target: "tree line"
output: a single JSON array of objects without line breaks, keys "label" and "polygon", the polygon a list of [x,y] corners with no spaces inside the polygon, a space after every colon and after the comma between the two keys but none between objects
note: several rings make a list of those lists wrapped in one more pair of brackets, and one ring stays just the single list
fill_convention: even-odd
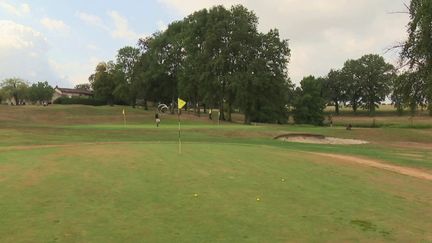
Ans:
[{"label": "tree line", "polygon": [[[287,66],[291,55],[287,40],[281,39],[277,28],[261,34],[257,29],[258,17],[240,4],[229,9],[219,6],[195,12],[184,19],[170,24],[165,31],[155,33],[151,37],[139,40],[137,47],[128,46],[119,50],[115,61],[104,62],[97,65],[95,72],[89,79],[96,96],[105,99],[109,105],[120,101],[135,106],[139,99],[147,109],[147,101],[174,104],[178,96],[188,100],[189,108],[199,114],[202,109],[216,108],[221,110],[221,119],[231,121],[231,112],[238,111],[245,115],[245,123],[256,122],[286,123],[291,113],[297,123],[322,124],[324,108],[328,105],[335,106],[335,114],[339,114],[339,107],[343,105],[350,106],[355,113],[359,109],[367,110],[372,116],[385,99],[390,99],[400,113],[407,107],[413,112],[420,107],[431,106],[431,100],[427,94],[426,82],[420,80],[423,72],[411,70],[401,73],[397,68],[386,62],[381,55],[369,54],[355,60],[347,60],[341,69],[333,69],[324,77],[305,77],[298,88],[289,80]],[[408,40],[401,55],[411,61],[411,53],[418,53],[407,47],[416,41]],[[416,61],[409,66],[421,70]],[[411,8],[417,6],[413,0]]]},{"label": "tree line", "polygon": [[[77,88],[94,90],[95,97],[109,105],[118,104],[143,105],[146,110],[148,102],[169,104],[173,112],[178,96],[188,101],[188,109],[193,110],[199,115],[202,109],[220,109],[221,119],[231,121],[233,112],[242,112],[245,116],[245,123],[256,122],[286,123],[291,114],[296,123],[323,124],[325,107],[334,105],[336,116],[340,111],[340,106],[350,106],[355,114],[360,109],[366,110],[373,116],[378,108],[385,100],[390,100],[400,114],[407,109],[414,115],[419,108],[426,108],[432,113],[432,2],[424,0],[412,0],[407,8],[411,17],[408,26],[408,39],[401,45],[400,66],[396,67],[386,62],[382,56],[375,54],[365,55],[357,59],[347,60],[340,69],[333,69],[324,77],[305,77],[297,88],[289,78],[287,69],[291,53],[287,40],[281,39],[277,28],[265,33],[258,32],[258,16],[239,4],[228,9],[220,6],[198,11],[179,21],[171,23],[165,31],[158,32],[147,38],[140,39],[135,47],[127,46],[119,50],[114,61],[102,62],[98,64],[93,74],[89,77],[90,85],[84,84]],[[0,97],[13,97],[17,102],[30,86],[22,81],[4,80]],[[37,83],[32,89],[49,89],[47,83]],[[32,100],[43,100],[42,92],[34,91]]]},{"label": "tree line", "polygon": [[89,78],[96,96],[106,99],[109,104],[119,101],[126,101],[134,107],[139,99],[145,105],[150,101],[174,105],[178,96],[187,100],[189,108],[199,114],[202,110],[216,108],[221,111],[221,119],[230,121],[235,110],[242,112],[245,116],[245,122],[272,122],[283,123],[287,122],[289,101],[292,84],[288,77],[287,65],[289,61],[290,53],[287,40],[281,39],[277,28],[265,33],[258,32],[258,17],[240,4],[229,9],[219,6],[195,12],[184,19],[170,24],[166,31],[154,33],[151,37],[139,40],[137,47],[124,47],[118,51],[116,60],[98,64],[94,73]]},{"label": "tree line", "polygon": [[30,83],[24,80],[17,78],[9,78],[4,80],[0,84],[0,103],[6,99],[10,99],[13,103],[17,105],[24,104],[27,102],[45,104],[50,103],[54,93],[54,89],[49,85],[47,81],[30,84]]}]

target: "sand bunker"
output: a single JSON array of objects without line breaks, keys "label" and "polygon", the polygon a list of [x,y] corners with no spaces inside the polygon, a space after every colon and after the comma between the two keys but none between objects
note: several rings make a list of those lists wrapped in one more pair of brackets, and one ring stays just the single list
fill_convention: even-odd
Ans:
[{"label": "sand bunker", "polygon": [[322,135],[308,134],[286,134],[278,136],[275,139],[288,142],[308,143],[311,144],[325,144],[346,145],[356,145],[365,144],[369,143],[367,141],[352,139],[344,139],[331,137],[327,137]]}]

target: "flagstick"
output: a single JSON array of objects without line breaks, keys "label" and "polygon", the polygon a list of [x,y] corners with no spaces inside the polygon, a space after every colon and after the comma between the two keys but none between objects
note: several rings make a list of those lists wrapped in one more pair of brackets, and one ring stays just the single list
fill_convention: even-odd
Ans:
[{"label": "flagstick", "polygon": [[183,153],[182,152],[181,143],[181,129],[180,114],[180,109],[178,109],[178,129],[179,145],[179,154]]}]

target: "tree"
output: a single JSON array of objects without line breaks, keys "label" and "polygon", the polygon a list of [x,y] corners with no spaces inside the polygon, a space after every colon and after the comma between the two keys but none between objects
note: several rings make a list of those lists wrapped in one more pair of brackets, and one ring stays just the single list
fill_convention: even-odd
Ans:
[{"label": "tree", "polygon": [[249,47],[245,49],[253,52],[252,56],[247,56],[247,58],[243,58],[246,65],[246,71],[239,73],[240,77],[235,79],[239,85],[236,90],[237,101],[245,115],[245,124],[252,121],[259,122],[284,123],[288,122],[288,111],[287,106],[289,102],[289,95],[292,85],[288,78],[287,70],[287,66],[290,55],[290,51],[287,40],[281,40],[277,30],[272,30],[266,34],[261,34],[255,40],[255,46]]},{"label": "tree", "polygon": [[335,111],[338,116],[340,114],[339,109],[340,103],[346,101],[347,97],[347,83],[344,75],[342,71],[340,70],[330,70],[329,74],[328,74],[324,85],[326,97],[330,100],[335,107]]},{"label": "tree", "polygon": [[325,100],[323,96],[323,89],[324,79],[309,76],[304,78],[301,82],[301,88],[297,88],[295,92],[294,108],[293,113],[295,122],[298,124],[302,124],[323,125],[324,117],[324,110],[326,106]]},{"label": "tree", "polygon": [[135,108],[137,98],[138,90],[137,91],[139,81],[137,77],[136,70],[137,70],[135,66],[137,65],[140,58],[140,51],[138,48],[127,46],[118,50],[116,66],[117,71],[121,73],[122,79],[118,79],[114,93],[118,97],[125,100],[129,100],[131,105]]},{"label": "tree", "polygon": [[54,93],[54,89],[45,81],[46,82],[39,82],[34,84],[29,88],[28,93],[29,100],[35,103],[38,102],[42,103],[51,101],[52,98]]},{"label": "tree", "polygon": [[11,98],[14,99],[15,104],[18,105],[22,102],[27,98],[27,94],[28,88],[29,87],[28,82],[18,78],[10,78],[2,81],[0,87],[2,87],[4,93],[7,98]]},{"label": "tree", "polygon": [[184,34],[184,42],[183,40],[186,55],[183,61],[183,70],[179,75],[179,95],[186,98],[193,103],[195,112],[199,115],[200,113],[200,107],[201,103],[206,103],[210,107],[214,105],[214,100],[212,96],[206,96],[205,82],[211,78],[207,62],[208,58],[208,54],[206,51],[206,35],[209,15],[207,9],[195,12],[184,20],[184,26],[183,30]]},{"label": "tree", "polygon": [[148,47],[146,59],[148,67],[145,75],[153,96],[156,102],[171,103],[176,103],[178,95],[178,81],[182,68],[182,61],[184,58],[183,53],[184,49],[182,43],[182,38],[180,37],[182,33],[182,22],[174,22],[168,26],[168,28],[165,32],[153,34],[153,37],[148,40]]},{"label": "tree", "polygon": [[370,54],[362,57],[356,60],[348,60],[344,65],[341,76],[345,81],[346,79],[347,100],[355,113],[359,107],[368,110],[371,115],[374,114],[376,108],[385,100],[386,96],[390,94],[391,81],[395,74],[393,66],[385,62],[384,58],[378,55]]},{"label": "tree", "polygon": [[106,100],[107,104],[113,105],[115,100],[114,92],[116,87],[116,80],[119,76],[119,73],[115,69],[115,64],[112,62],[104,63],[106,62],[102,62],[97,65],[95,73],[90,76],[89,80],[93,89],[95,93],[95,97],[101,99]]},{"label": "tree", "polygon": [[431,116],[432,114],[432,1],[428,0],[412,0],[409,6],[410,21],[408,25],[408,40],[403,44],[403,48],[401,54],[401,61],[408,66],[411,72],[416,74],[417,79],[414,81],[417,87],[422,85],[421,91],[423,96],[426,98]]},{"label": "tree", "polygon": [[210,74],[206,89],[207,97],[214,97],[217,99],[213,102],[218,104],[221,116],[220,119],[225,120],[225,101],[227,100],[228,82],[230,69],[229,64],[229,52],[228,47],[230,39],[230,21],[231,15],[230,11],[221,6],[217,6],[209,9],[209,15],[206,35],[206,51],[208,54],[208,69]]},{"label": "tree", "polygon": [[235,110],[239,110],[245,113],[245,123],[253,121],[285,123],[288,117],[287,106],[292,86],[288,77],[287,65],[289,61],[290,51],[287,40],[281,40],[278,30],[272,30],[265,34],[258,32],[258,19],[256,14],[240,5],[227,9],[222,6],[218,6],[193,13],[184,19],[170,24],[166,31],[156,33],[148,38],[140,39],[138,43],[139,49],[132,47],[126,47],[119,50],[114,70],[96,72],[91,78],[96,95],[111,93],[111,86],[106,93],[102,86],[107,85],[112,85],[111,82],[101,82],[107,75],[114,78],[114,96],[123,99],[134,99],[138,96],[142,99],[156,102],[171,103],[173,109],[178,96],[185,98],[199,116],[201,106],[221,109],[221,119],[231,120],[231,113]]},{"label": "tree", "polygon": [[358,60],[350,60],[346,61],[342,70],[342,74],[344,78],[346,81],[346,87],[347,91],[346,96],[348,103],[348,105],[352,107],[353,111],[356,112],[360,105],[360,100],[363,94],[362,91],[362,84],[360,74],[360,68],[361,70],[360,64]]},{"label": "tree", "polygon": [[397,109],[399,114],[402,114],[404,108],[408,107],[411,113],[411,115],[415,115],[416,111],[419,106],[424,107],[427,101],[427,99],[422,89],[426,85],[418,80],[418,76],[417,78],[418,73],[414,73],[409,71],[404,73],[393,79],[392,89],[393,91],[391,97],[393,103]]},{"label": "tree", "polygon": [[91,84],[89,83],[85,83],[83,84],[77,84],[75,87],[75,89],[89,91],[93,90],[92,89]]},{"label": "tree", "polygon": [[386,63],[383,57],[376,55],[370,54],[362,57],[358,60],[360,65],[358,75],[361,81],[362,95],[360,99],[361,107],[368,110],[371,116],[379,106],[386,98],[390,94],[390,90],[391,82],[395,74],[394,71],[394,67],[390,64]]}]

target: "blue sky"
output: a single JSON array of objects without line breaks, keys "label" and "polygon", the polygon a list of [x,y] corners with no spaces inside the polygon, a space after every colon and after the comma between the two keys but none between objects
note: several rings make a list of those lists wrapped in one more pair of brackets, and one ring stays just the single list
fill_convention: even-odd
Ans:
[{"label": "blue sky", "polygon": [[114,59],[117,50],[126,45],[135,45],[139,37],[144,37],[164,28],[172,21],[179,19],[196,10],[222,4],[228,7],[234,4],[242,4],[256,12],[260,19],[260,31],[268,31],[271,27],[280,29],[282,37],[290,40],[292,55],[289,67],[291,79],[296,83],[305,75],[325,75],[330,68],[340,68],[348,58],[357,58],[364,54],[375,53],[384,55],[389,62],[396,62],[397,56],[395,52],[386,53],[385,49],[405,39],[405,26],[408,21],[408,16],[399,14],[388,14],[391,12],[404,10],[402,1],[391,0],[365,0],[361,1],[347,0],[276,0],[270,1],[248,0],[154,0],[140,1],[136,0],[110,1],[93,0],[59,1],[34,0],[30,1],[0,0],[0,80],[9,77],[20,77],[32,82],[47,80],[52,85],[70,87],[86,81],[98,62]]}]

